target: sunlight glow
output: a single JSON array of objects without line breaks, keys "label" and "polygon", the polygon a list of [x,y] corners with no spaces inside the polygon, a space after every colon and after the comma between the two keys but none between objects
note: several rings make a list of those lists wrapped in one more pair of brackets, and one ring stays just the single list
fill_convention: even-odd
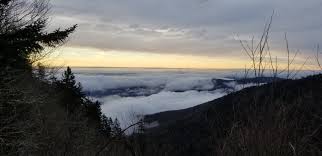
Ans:
[{"label": "sunlight glow", "polygon": [[207,57],[187,55],[162,54],[146,53],[142,52],[122,51],[104,51],[99,49],[78,47],[64,47],[59,49],[49,58],[44,62],[53,66],[63,66],[86,67],[135,67],[158,68],[216,68],[220,69],[235,68],[243,68],[246,61],[239,59],[227,58],[211,57]]}]

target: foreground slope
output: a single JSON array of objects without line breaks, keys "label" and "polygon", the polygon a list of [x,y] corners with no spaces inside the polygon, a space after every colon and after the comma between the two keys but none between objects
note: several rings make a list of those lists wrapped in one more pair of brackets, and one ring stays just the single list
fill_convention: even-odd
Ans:
[{"label": "foreground slope", "polygon": [[161,155],[267,155],[322,155],[322,131],[322,75],[317,75],[297,80],[285,80],[256,87],[251,87],[235,93],[230,94],[224,97],[195,107],[182,110],[165,112],[147,116],[144,118],[147,123],[158,122],[159,126],[147,130],[148,140],[146,154]]}]

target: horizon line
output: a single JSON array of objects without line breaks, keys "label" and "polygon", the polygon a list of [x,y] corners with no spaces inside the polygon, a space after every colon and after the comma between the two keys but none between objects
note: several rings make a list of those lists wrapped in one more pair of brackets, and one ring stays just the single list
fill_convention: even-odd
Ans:
[{"label": "horizon line", "polygon": [[63,67],[80,68],[120,68],[137,69],[193,69],[214,70],[244,70],[246,69],[240,68],[188,68],[176,67],[178,68],[174,67],[117,67],[101,66],[71,66],[65,65],[67,66],[52,66],[55,67]]},{"label": "horizon line", "polygon": [[[91,69],[98,68],[105,68],[118,69],[116,68],[125,69],[170,69],[187,70],[246,70],[243,68],[181,68],[163,67],[116,67],[100,66],[70,66],[66,65],[68,66],[50,66],[56,68],[60,68],[64,67],[79,68],[93,68]],[[303,69],[298,71],[311,71],[313,72],[320,71],[319,69]],[[272,70],[270,69],[265,69],[268,70]],[[252,71],[251,69],[250,71]]]}]

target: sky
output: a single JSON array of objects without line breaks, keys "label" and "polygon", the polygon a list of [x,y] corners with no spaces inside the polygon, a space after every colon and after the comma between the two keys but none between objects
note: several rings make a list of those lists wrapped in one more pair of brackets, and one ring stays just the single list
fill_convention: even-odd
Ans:
[{"label": "sky", "polygon": [[79,0],[51,0],[52,8],[49,28],[55,28],[60,27],[65,28],[74,24],[79,24],[77,30],[70,38],[68,43],[56,50],[49,62],[55,65],[61,65],[95,67],[152,67],[175,68],[243,68],[250,63],[247,56],[243,51],[238,39],[249,41],[253,36],[258,39],[265,25],[274,11],[272,27],[270,35],[270,45],[273,56],[277,56],[284,63],[286,56],[284,35],[286,31],[292,52],[300,51],[296,61],[300,64],[309,57],[315,57],[314,48],[318,43],[322,43],[322,0],[316,0],[200,0]]}]

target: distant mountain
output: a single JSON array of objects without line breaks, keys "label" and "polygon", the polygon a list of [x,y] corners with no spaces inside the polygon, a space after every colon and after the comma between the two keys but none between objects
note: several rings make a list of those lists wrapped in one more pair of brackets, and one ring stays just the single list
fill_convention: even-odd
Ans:
[{"label": "distant mountain", "polygon": [[[181,110],[164,112],[145,116],[145,121],[148,128],[146,132],[147,140],[146,155],[191,156],[224,155],[287,155],[322,155],[322,75],[316,75],[297,80],[282,80],[259,86],[250,87],[215,100],[190,108]],[[255,81],[259,83],[264,83],[263,78],[249,80],[238,80],[242,83],[249,83]],[[223,84],[227,83],[223,80]]]},{"label": "distant mountain", "polygon": [[[178,92],[182,92],[190,90],[203,91],[213,91],[219,89],[225,90],[229,92],[234,92],[232,91],[240,90],[240,88],[244,88],[241,86],[251,86],[258,83],[262,84],[267,83],[274,81],[278,81],[283,80],[282,78],[264,77],[260,77],[256,78],[247,78],[243,79],[239,78],[232,78],[228,79],[220,78],[214,78],[209,80],[209,82],[205,81],[206,82],[201,82],[194,84],[189,84],[192,86],[182,87],[170,87],[163,84],[161,84],[157,86],[150,87],[142,85],[127,87],[110,88],[102,90],[85,90],[86,95],[93,97],[97,97],[98,98],[106,96],[117,95],[123,97],[127,97],[148,96],[153,95],[165,90],[167,91]],[[206,83],[211,83],[209,84]]]}]

